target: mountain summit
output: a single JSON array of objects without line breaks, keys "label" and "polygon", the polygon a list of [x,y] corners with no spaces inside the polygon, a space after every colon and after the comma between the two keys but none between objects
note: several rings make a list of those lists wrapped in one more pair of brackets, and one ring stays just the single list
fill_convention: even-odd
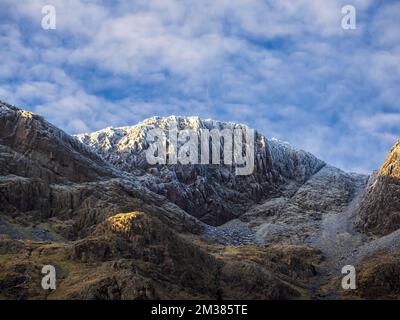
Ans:
[{"label": "mountain summit", "polygon": [[[216,129],[222,131],[228,129],[247,128],[243,125],[209,120],[203,120],[198,117],[183,117],[172,116],[164,118],[158,117],[150,118],[130,127],[116,128],[109,128],[89,134],[76,135],[77,139],[88,146],[106,161],[122,171],[129,173],[137,173],[139,168],[150,175],[147,179],[143,179],[143,183],[152,191],[162,194],[192,215],[207,223],[215,226],[220,225],[240,215],[253,205],[280,193],[294,191],[326,164],[309,153],[296,149],[285,143],[275,140],[269,140],[259,133],[255,132],[255,169],[251,176],[237,177],[230,166],[212,165],[149,165],[145,154],[150,144],[149,132],[155,128],[160,129],[164,132],[167,138],[167,144],[171,143],[167,131],[174,126],[179,130],[192,130],[199,140],[202,129],[212,130]],[[225,148],[222,142],[221,149]],[[142,177],[145,173],[139,173]]]}]

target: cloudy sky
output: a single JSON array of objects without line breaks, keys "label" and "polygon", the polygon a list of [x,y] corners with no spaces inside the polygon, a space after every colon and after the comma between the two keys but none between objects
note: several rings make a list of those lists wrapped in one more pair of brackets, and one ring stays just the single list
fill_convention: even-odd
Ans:
[{"label": "cloudy sky", "polygon": [[[89,1],[85,0],[0,0],[0,99],[23,108],[36,112],[71,134],[97,130],[104,127],[130,125],[153,115],[197,115],[204,118],[245,123],[261,131],[268,137],[276,137],[313,153],[324,160],[345,170],[368,172],[379,167],[390,148],[400,136],[400,1],[356,0],[198,0]],[[341,8],[349,3],[357,9],[357,30],[344,30],[341,26]],[[41,27],[42,7],[49,3],[56,8],[57,30],[45,30]]]}]

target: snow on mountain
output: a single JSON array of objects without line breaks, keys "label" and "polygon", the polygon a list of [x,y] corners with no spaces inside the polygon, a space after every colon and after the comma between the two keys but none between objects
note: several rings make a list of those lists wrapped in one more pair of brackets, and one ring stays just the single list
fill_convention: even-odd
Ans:
[{"label": "snow on mountain", "polygon": [[[144,152],[149,147],[150,143],[148,137],[148,133],[151,129],[160,128],[166,133],[168,129],[177,126],[178,130],[189,129],[196,131],[199,135],[200,129],[206,129],[210,130],[215,129],[221,130],[228,129],[244,129],[249,128],[245,125],[226,122],[222,122],[209,119],[203,120],[198,117],[186,117],[171,116],[167,117],[152,117],[141,122],[136,125],[117,128],[110,127],[96,132],[76,135],[76,139],[89,146],[98,153],[105,159],[120,168],[126,171],[130,171],[134,168],[147,168],[146,160],[144,156]],[[287,143],[274,138],[267,140],[263,135],[256,133],[257,144],[256,151],[257,156],[256,161],[258,170],[266,167],[266,162],[272,161],[274,167],[284,176],[288,178],[294,178],[302,182],[306,181],[309,177],[324,166],[324,162],[320,160],[311,154],[302,150],[298,150]]]},{"label": "snow on mountain", "polygon": [[151,142],[149,138],[149,131],[156,128],[163,130],[166,134],[168,143],[171,143],[166,131],[175,127],[179,130],[187,129],[194,130],[199,137],[201,129],[216,129],[220,130],[229,129],[248,129],[247,125],[216,121],[209,119],[203,120],[198,117],[188,117],[171,116],[167,117],[152,117],[132,126],[117,128],[110,127],[96,132],[76,135],[77,139],[87,145],[104,159],[124,172],[135,173],[139,169],[148,173],[151,177],[143,174],[143,183],[151,190],[164,195],[187,211],[205,222],[214,225],[218,225],[238,216],[252,205],[275,194],[279,194],[283,190],[289,188],[295,190],[323,167],[325,163],[309,153],[292,147],[286,143],[274,139],[268,140],[261,134],[255,131],[255,168],[253,174],[246,176],[236,176],[231,166],[223,165],[183,165],[179,164],[171,165],[151,165],[147,162],[145,153]]}]

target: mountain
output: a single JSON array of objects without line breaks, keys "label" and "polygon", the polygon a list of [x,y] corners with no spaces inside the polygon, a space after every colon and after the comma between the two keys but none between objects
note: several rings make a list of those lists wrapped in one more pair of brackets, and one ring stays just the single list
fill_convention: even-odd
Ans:
[{"label": "mountain", "polygon": [[255,132],[255,168],[253,174],[244,176],[236,176],[233,168],[217,165],[149,165],[146,159],[146,151],[150,144],[149,139],[149,132],[155,128],[161,129],[167,136],[167,143],[171,143],[167,131],[174,126],[181,130],[194,130],[199,140],[202,128],[209,130],[216,129],[221,130],[241,128],[245,126],[210,120],[202,120],[197,117],[180,117],[172,116],[164,118],[156,117],[145,120],[137,125],[123,128],[109,128],[90,134],[77,135],[77,139],[88,146],[105,160],[124,172],[135,173],[139,169],[150,173],[151,177],[143,180],[144,185],[151,190],[164,196],[195,217],[208,224],[217,226],[239,216],[253,205],[282,192],[293,192],[326,164],[307,152],[292,148],[288,145],[275,140],[268,140],[261,134]]},{"label": "mountain", "polygon": [[[155,128],[165,133],[175,126],[181,130],[191,130],[198,139],[204,130],[250,129],[244,125],[190,117],[153,117],[131,127],[111,128],[72,137],[35,114],[0,102],[0,299],[254,299],[397,298],[400,294],[400,284],[395,280],[400,271],[399,255],[400,233],[397,222],[399,191],[397,187],[399,148],[395,146],[379,173],[368,176],[345,172],[322,161],[311,154],[274,139],[268,139],[258,132],[254,134],[254,171],[248,175],[236,175],[237,165],[197,164],[148,164],[146,151],[152,142],[151,134]],[[351,292],[340,290],[341,268],[346,264],[356,265],[359,289]],[[40,285],[42,265],[53,264],[57,271],[57,289],[53,291],[43,290]],[[224,149],[227,140],[223,139],[220,148]],[[174,142],[168,137],[166,144],[170,145]]]}]

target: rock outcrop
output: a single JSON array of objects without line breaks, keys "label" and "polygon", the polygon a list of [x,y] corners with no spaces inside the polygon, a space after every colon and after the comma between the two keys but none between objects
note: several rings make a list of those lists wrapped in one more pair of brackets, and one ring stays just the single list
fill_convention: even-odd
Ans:
[{"label": "rock outcrop", "polygon": [[47,122],[41,117],[33,113],[18,109],[12,106],[0,102],[0,175],[4,176],[12,174],[25,177],[43,179],[46,183],[63,182],[69,181],[76,182],[85,182],[97,180],[102,177],[113,177],[112,171],[99,156],[77,141],[72,137]]},{"label": "rock outcrop", "polygon": [[370,179],[364,195],[359,204],[357,211],[357,215],[356,226],[362,231],[372,235],[379,236],[386,235],[400,228],[400,140],[393,147],[379,171],[373,174]]}]

